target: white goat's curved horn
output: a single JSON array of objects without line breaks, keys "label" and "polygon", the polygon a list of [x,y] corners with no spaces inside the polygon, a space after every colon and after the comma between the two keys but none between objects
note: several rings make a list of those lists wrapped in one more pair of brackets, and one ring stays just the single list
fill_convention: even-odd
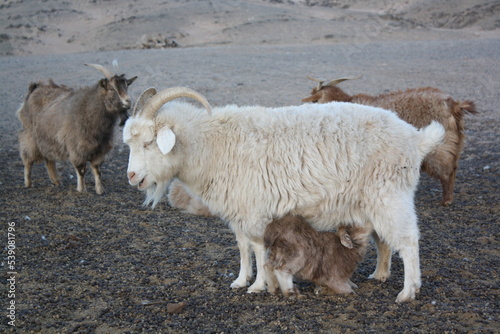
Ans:
[{"label": "white goat's curved horn", "polygon": [[157,93],[156,89],[152,87],[147,89],[139,96],[139,97],[133,108],[132,112],[132,116],[135,116],[139,110],[141,110],[148,100]]},{"label": "white goat's curved horn", "polygon": [[96,69],[102,73],[108,80],[112,78],[113,76],[113,74],[111,72],[101,65],[95,64],[83,64],[86,66],[92,67]]},{"label": "white goat's curved horn", "polygon": [[142,109],[141,114],[146,118],[152,119],[155,115],[158,110],[166,103],[174,99],[181,97],[186,97],[195,99],[203,105],[207,111],[210,116],[211,114],[211,107],[209,103],[204,96],[197,92],[193,90],[186,87],[174,87],[172,88],[168,88],[161,91],[148,100]]},{"label": "white goat's curved horn", "polygon": [[323,84],[323,86],[335,86],[340,83],[347,80],[355,80],[360,79],[362,78],[362,74],[361,76],[351,77],[346,77],[335,79]]}]

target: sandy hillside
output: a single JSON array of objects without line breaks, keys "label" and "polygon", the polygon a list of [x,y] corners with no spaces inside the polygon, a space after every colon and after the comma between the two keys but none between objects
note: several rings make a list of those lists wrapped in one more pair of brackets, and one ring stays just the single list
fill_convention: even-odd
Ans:
[{"label": "sandy hillside", "polygon": [[348,43],[358,43],[371,41],[472,38],[498,36],[500,3],[492,0],[413,0],[404,2],[372,0],[283,1],[241,0],[193,1],[188,0],[170,1],[159,0],[143,1],[125,0],[64,1],[6,0],[0,6],[0,55],[52,54],[140,48],[146,45],[171,46],[173,41],[181,47],[225,45],[290,45]]}]

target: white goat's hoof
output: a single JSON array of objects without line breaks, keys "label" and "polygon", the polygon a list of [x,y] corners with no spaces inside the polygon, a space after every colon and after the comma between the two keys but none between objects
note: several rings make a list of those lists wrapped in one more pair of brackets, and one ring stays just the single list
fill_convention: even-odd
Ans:
[{"label": "white goat's hoof", "polygon": [[246,280],[242,280],[238,279],[236,280],[229,286],[233,289],[245,288],[248,285]]},{"label": "white goat's hoof", "polygon": [[247,293],[259,293],[266,290],[266,289],[265,285],[261,284],[258,284],[254,283],[248,288]]},{"label": "white goat's hoof", "polygon": [[396,303],[398,303],[410,301],[415,299],[416,294],[418,291],[418,289],[412,288],[406,290],[405,289],[401,291],[398,295],[397,300],[396,298]]}]

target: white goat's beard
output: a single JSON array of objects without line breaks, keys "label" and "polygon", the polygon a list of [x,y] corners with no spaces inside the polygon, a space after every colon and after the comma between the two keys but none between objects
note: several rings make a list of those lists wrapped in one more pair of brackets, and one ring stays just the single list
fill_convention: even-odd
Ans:
[{"label": "white goat's beard", "polygon": [[146,198],[143,204],[145,206],[147,206],[152,203],[152,208],[153,208],[157,205],[164,195],[166,193],[169,182],[158,182],[160,183],[155,183],[146,189]]}]

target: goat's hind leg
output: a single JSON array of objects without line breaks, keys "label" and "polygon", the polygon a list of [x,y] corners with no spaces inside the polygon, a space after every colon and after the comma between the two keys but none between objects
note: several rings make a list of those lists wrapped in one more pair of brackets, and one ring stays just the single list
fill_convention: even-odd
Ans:
[{"label": "goat's hind leg", "polygon": [[417,218],[413,204],[413,197],[408,196],[406,202],[400,195],[398,199],[390,202],[397,205],[379,207],[381,215],[373,219],[375,230],[382,240],[398,252],[403,261],[404,267],[404,287],[397,297],[396,302],[402,302],[414,299],[420,288],[421,284],[421,276],[419,260],[419,248],[418,244],[419,234],[417,223]]},{"label": "goat's hind leg", "polygon": [[51,181],[55,186],[60,186],[60,182],[57,171],[56,167],[56,163],[55,161],[47,160],[46,158],[45,162],[48,174]]},{"label": "goat's hind leg", "polygon": [[451,204],[452,204],[454,196],[454,189],[456,174],[456,167],[448,176],[447,178],[440,177],[440,181],[442,186],[443,192],[441,204],[443,206],[447,206]]},{"label": "goat's hind leg", "polygon": [[24,159],[23,158],[24,166],[24,180],[25,186],[26,188],[30,188],[32,185],[31,176],[33,163],[35,162],[31,161],[24,161]]},{"label": "goat's hind leg", "polygon": [[398,295],[396,302],[403,302],[415,299],[416,294],[419,292],[421,285],[421,275],[419,263],[419,251],[418,240],[412,238],[399,249],[400,256],[403,260],[404,268],[404,288]]}]

